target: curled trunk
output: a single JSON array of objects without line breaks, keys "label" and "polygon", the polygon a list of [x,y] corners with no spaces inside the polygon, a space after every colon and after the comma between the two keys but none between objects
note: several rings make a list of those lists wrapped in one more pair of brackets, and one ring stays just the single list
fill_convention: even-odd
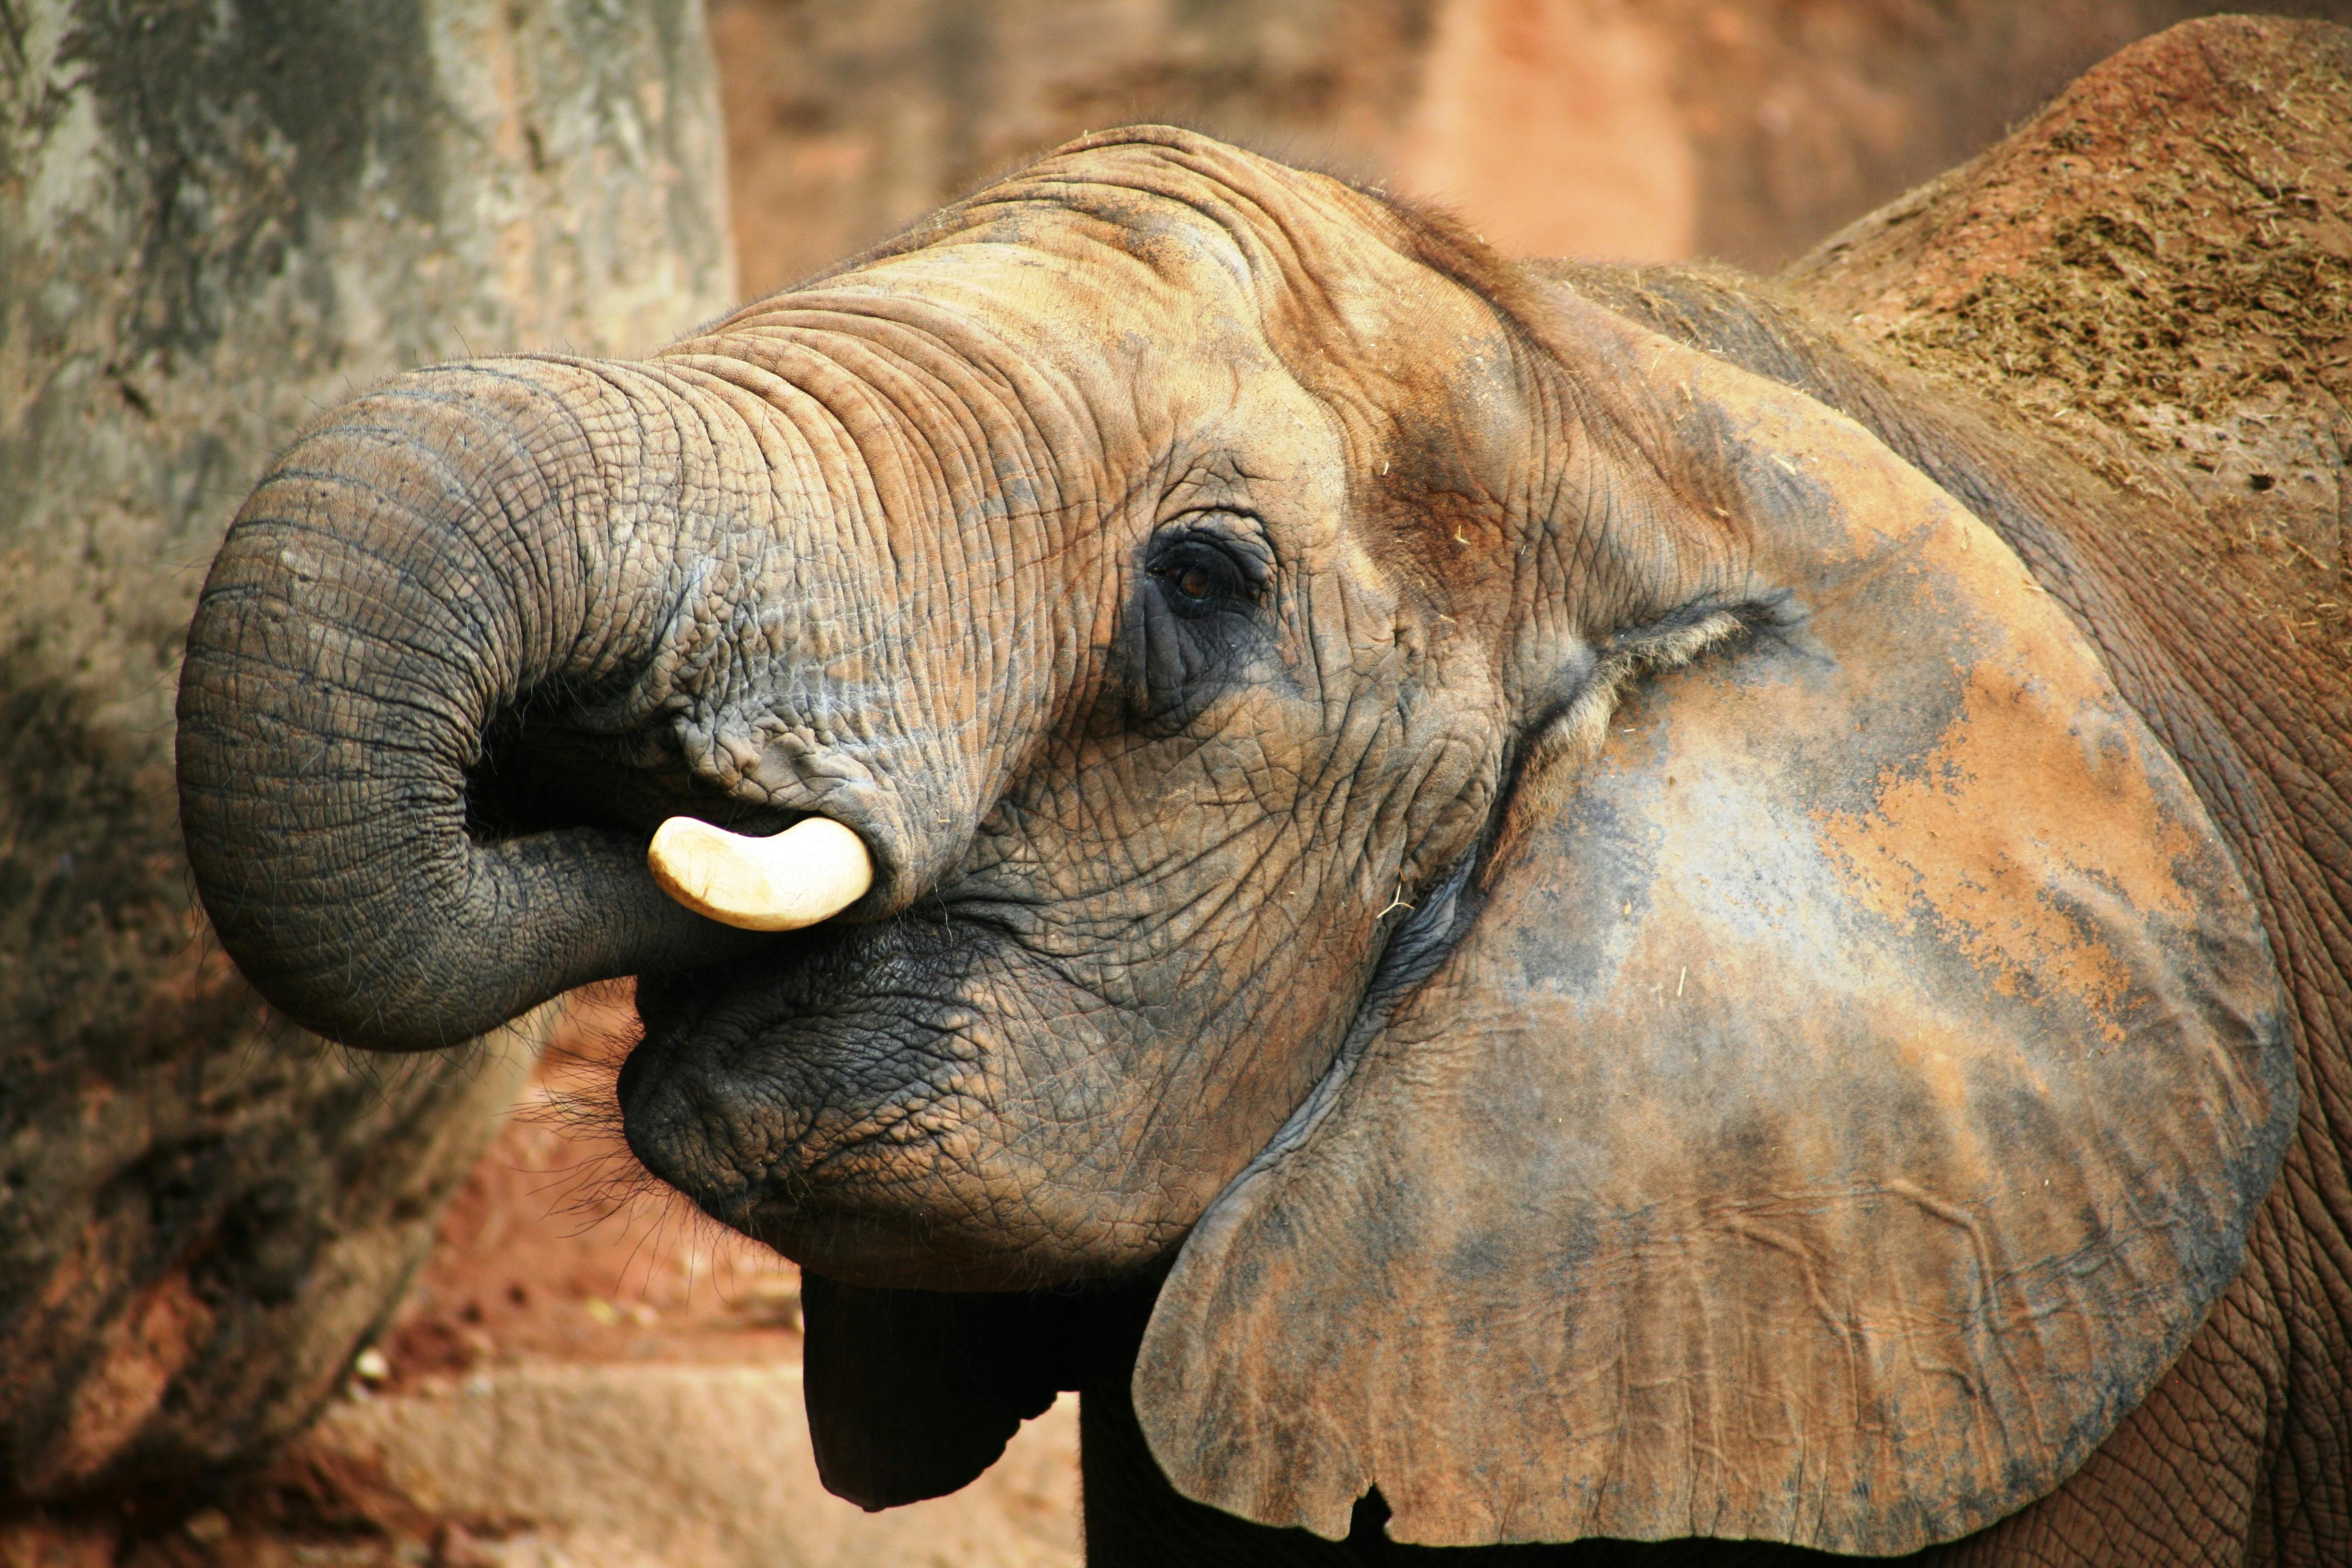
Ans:
[{"label": "curled trunk", "polygon": [[249,499],[214,565],[192,626],[179,702],[178,759],[183,817],[199,891],[229,952],[264,994],[304,1025],[351,1045],[426,1049],[479,1035],[569,986],[721,954],[749,940],[681,909],[655,887],[633,825],[567,826],[509,835],[488,830],[470,800],[490,732],[520,712],[556,715],[620,689],[652,659],[665,622],[658,565],[633,555],[604,474],[646,471],[645,454],[608,448],[646,439],[639,423],[659,397],[626,397],[613,368],[522,360],[417,374],[350,405],[299,443]]}]

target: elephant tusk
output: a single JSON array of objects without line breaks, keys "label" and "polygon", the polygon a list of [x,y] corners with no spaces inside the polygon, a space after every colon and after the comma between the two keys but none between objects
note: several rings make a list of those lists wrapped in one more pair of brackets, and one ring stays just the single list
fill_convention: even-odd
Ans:
[{"label": "elephant tusk", "polygon": [[874,883],[871,855],[857,834],[830,817],[812,816],[772,837],[738,836],[696,818],[679,816],[665,820],[653,837],[646,858],[652,875],[664,892],[682,905],[717,921],[746,930],[778,931],[795,930],[826,920],[861,899]]}]

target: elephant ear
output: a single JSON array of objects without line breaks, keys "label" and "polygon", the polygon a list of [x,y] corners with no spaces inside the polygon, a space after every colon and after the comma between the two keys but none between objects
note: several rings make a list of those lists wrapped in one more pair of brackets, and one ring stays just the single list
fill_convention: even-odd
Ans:
[{"label": "elephant ear", "polygon": [[2086,641],[2000,539],[1848,420],[1571,299],[1546,331],[1666,487],[1752,574],[1742,597],[1780,608],[1744,643],[1628,690],[1597,753],[1537,746],[1458,943],[1393,1009],[1194,1230],[1160,1298],[1134,1374],[1138,1415],[1156,1458],[1181,1492],[1263,1523],[1344,1536],[1354,1500],[1377,1487],[1396,1540],[1429,1544],[1722,1535],[1867,1553],[1899,1553],[1978,1529],[2054,1488],[2152,1387],[2240,1266],[2250,1215],[2273,1181],[2294,1111],[2293,1068],[2269,947],[2233,862],[2180,771],[2116,691]]}]

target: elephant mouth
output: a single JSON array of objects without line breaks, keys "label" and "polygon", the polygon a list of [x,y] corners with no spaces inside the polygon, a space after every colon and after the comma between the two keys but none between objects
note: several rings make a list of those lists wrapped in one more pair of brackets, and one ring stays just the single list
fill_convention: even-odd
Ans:
[{"label": "elephant mouth", "polygon": [[931,1289],[1024,1289],[1126,1277],[1171,1258],[1229,1179],[1244,1180],[1303,1140],[1328,1107],[1395,999],[1427,975],[1474,921],[1482,900],[1470,883],[1476,855],[1466,853],[1419,910],[1393,930],[1319,1079],[1238,1178],[1149,1142],[1149,1129],[1167,1125],[1169,1053],[1193,1045],[1121,1012],[986,921],[903,916],[869,923],[831,923],[784,935],[746,959],[640,979],[637,1003],[645,1030],[614,1087],[627,1144],[645,1167],[719,1222],[845,1284]]},{"label": "elephant mouth", "polygon": [[[715,1219],[830,1277],[866,1286],[962,1289],[1021,1289],[1122,1275],[1173,1250],[1193,1216],[1174,1210],[1183,1200],[1087,1161],[1088,1141],[1045,1135],[1076,1122],[1112,1126],[1133,1113],[1134,1076],[1102,1070],[1124,1054],[1098,1030],[1081,1028],[1078,999],[1058,1013],[1014,942],[982,927],[904,917],[869,924],[824,926],[782,937],[749,959],[641,979],[638,1005],[645,1030],[614,1084],[625,1141],[640,1163]],[[1025,1021],[1053,1038],[1053,1057],[1097,1069],[1022,1072],[1037,1041],[1011,1038],[1004,1009],[988,999],[1022,996]]]}]

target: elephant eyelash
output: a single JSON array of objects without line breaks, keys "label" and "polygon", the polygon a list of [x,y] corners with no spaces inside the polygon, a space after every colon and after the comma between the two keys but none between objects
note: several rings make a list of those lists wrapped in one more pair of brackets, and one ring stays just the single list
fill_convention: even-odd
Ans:
[{"label": "elephant eyelash", "polygon": [[1755,629],[1760,607],[1694,609],[1610,638],[1591,673],[1561,712],[1545,725],[1528,757],[1529,773],[1563,761],[1586,762],[1600,752],[1625,685],[1641,675],[1677,668]]},{"label": "elephant eyelash", "polygon": [[1641,675],[1686,665],[1709,650],[1740,639],[1775,618],[1778,604],[1753,604],[1732,607],[1690,606],[1658,622],[1612,637],[1564,707],[1540,726],[1517,766],[1511,798],[1487,858],[1489,865],[1509,859],[1530,824],[1556,816],[1575,777],[1601,752],[1624,687]]},{"label": "elephant eyelash", "polygon": [[1188,531],[1157,539],[1146,562],[1146,574],[1160,584],[1168,606],[1181,617],[1192,618],[1252,604],[1263,590],[1267,563],[1232,547],[1226,541],[1203,531]]},{"label": "elephant eyelash", "polygon": [[[1272,556],[1262,539],[1229,537],[1223,530],[1195,525],[1167,528],[1150,541],[1141,563],[1141,582],[1129,611],[1128,639],[1134,680],[1133,712],[1154,729],[1172,731],[1191,722],[1265,638],[1256,614],[1271,576]],[[1221,513],[1246,526],[1257,526],[1256,519]]]}]

